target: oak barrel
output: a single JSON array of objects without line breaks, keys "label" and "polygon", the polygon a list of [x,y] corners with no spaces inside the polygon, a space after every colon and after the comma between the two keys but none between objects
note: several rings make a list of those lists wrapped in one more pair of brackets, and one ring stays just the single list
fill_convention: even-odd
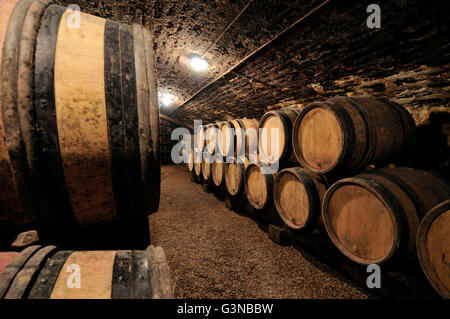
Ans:
[{"label": "oak barrel", "polygon": [[194,174],[198,177],[202,177],[202,167],[203,157],[203,153],[198,150],[195,150],[194,153]]},{"label": "oak barrel", "polygon": [[152,36],[149,31],[138,25],[129,26],[82,13],[79,27],[71,25],[74,12],[46,0],[22,1],[2,0],[0,22],[2,32],[7,24],[7,31],[2,35],[1,78],[0,88],[1,92],[2,134],[0,149],[1,198],[0,215],[9,215],[11,220],[25,213],[36,227],[55,237],[67,238],[80,230],[92,229],[125,219],[131,219],[150,214],[158,210],[160,186],[159,120]]},{"label": "oak barrel", "polygon": [[[165,253],[163,249],[159,247],[150,246],[145,250],[107,251],[60,251],[54,246],[32,246],[27,248],[13,258],[5,268],[0,271],[0,298],[5,299],[159,299],[174,298]],[[11,253],[0,253],[0,260],[3,255]]]},{"label": "oak barrel", "polygon": [[226,165],[225,160],[221,155],[217,154],[216,155],[212,164],[211,170],[212,180],[214,185],[218,187],[224,185],[225,181],[225,177]]},{"label": "oak barrel", "polygon": [[447,181],[441,177],[430,172],[405,168],[386,168],[382,169],[369,169],[353,177],[340,180],[330,187],[325,196],[323,203],[322,216],[325,227],[331,239],[340,251],[352,260],[363,265],[374,264],[389,264],[397,266],[412,260],[416,255],[416,236],[420,221],[428,211],[438,204],[450,198],[450,187]]},{"label": "oak barrel", "polygon": [[201,125],[197,127],[197,132],[195,136],[195,147],[199,149],[201,151],[203,151],[206,143],[205,144],[206,129],[206,125]]},{"label": "oak barrel", "polygon": [[209,183],[211,181],[212,175],[212,165],[213,157],[211,156],[212,157],[207,156],[207,157],[203,159],[202,164],[201,171],[203,179],[206,183]]},{"label": "oak barrel", "polygon": [[228,192],[231,196],[238,196],[243,194],[245,189],[244,184],[244,177],[246,169],[250,163],[246,157],[240,156],[242,157],[237,157],[231,158],[229,163],[227,162],[225,170],[225,178],[226,188]]},{"label": "oak barrel", "polygon": [[219,128],[218,135],[218,149],[220,154],[225,157],[228,156],[234,156],[236,153],[236,146],[237,142],[236,138],[236,133],[240,128],[240,123],[236,120],[232,120],[230,121],[226,121],[219,123],[218,128]]},{"label": "oak barrel", "polygon": [[195,171],[194,170],[194,150],[190,149],[192,150],[189,150],[188,160],[187,167],[188,165],[188,170],[191,172]]},{"label": "oak barrel", "polygon": [[218,125],[216,124],[210,124],[206,126],[205,135],[205,140],[206,138],[205,145],[206,143],[205,149],[210,155],[215,154],[216,148],[217,150],[218,132]]},{"label": "oak barrel", "polygon": [[431,284],[443,299],[450,299],[450,200],[447,200],[432,209],[423,219],[419,227],[417,235],[417,252],[421,266]]},{"label": "oak barrel", "polygon": [[289,163],[295,161],[295,156],[292,147],[292,129],[295,121],[301,109],[291,108],[287,108],[277,111],[271,111],[264,114],[259,123],[259,137],[258,150],[262,161],[272,163],[277,162],[281,164]]},{"label": "oak barrel", "polygon": [[252,163],[247,167],[245,171],[244,182],[245,192],[248,200],[251,206],[257,210],[265,210],[273,206],[273,191],[274,179],[277,174],[265,174],[261,169],[260,164]]},{"label": "oak barrel", "polygon": [[237,122],[239,124],[239,128],[236,132],[236,156],[245,156],[249,157],[251,153],[251,155],[257,155],[258,151],[258,128],[259,122],[255,119],[249,119],[246,118],[242,119],[238,119]]},{"label": "oak barrel", "polygon": [[273,196],[276,208],[281,218],[288,227],[295,230],[312,230],[321,224],[321,205],[327,189],[327,182],[323,177],[307,171],[298,166],[280,171],[275,179]]},{"label": "oak barrel", "polygon": [[328,174],[338,176],[351,175],[372,164],[379,166],[395,163],[410,152],[415,140],[415,125],[411,116],[405,108],[393,102],[377,98],[365,97],[337,97],[324,101],[312,103],[302,110],[294,124],[292,141],[295,153],[298,160],[304,168],[319,174]]}]

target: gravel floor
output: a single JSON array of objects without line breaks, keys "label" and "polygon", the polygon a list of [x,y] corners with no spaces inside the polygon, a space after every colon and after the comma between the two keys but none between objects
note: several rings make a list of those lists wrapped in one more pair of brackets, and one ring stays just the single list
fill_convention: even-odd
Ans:
[{"label": "gravel floor", "polygon": [[306,253],[290,247],[282,247],[272,242],[253,220],[228,210],[223,203],[210,194],[203,192],[201,186],[190,182],[189,174],[182,166],[172,166],[162,167],[162,183],[161,204],[159,212],[150,217],[151,236],[152,244],[162,246],[166,252],[177,298],[374,298],[372,294]]}]

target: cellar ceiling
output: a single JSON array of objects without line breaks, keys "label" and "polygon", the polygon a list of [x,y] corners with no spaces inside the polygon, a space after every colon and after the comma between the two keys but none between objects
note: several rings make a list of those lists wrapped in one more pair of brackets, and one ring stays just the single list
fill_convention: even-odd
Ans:
[{"label": "cellar ceiling", "polygon": [[[450,31],[450,8],[445,0],[407,0],[379,1],[381,12],[381,29],[370,29],[365,22],[370,14],[366,9],[373,1],[304,0],[290,1],[256,0],[165,1],[161,0],[136,1],[116,0],[112,1],[64,0],[61,4],[78,4],[84,12],[127,23],[136,22],[147,26],[153,31],[159,94],[172,94],[173,100],[170,106],[160,106],[162,117],[183,126],[192,127],[194,118],[209,122],[236,117],[260,117],[265,111],[285,106],[303,105],[312,101],[338,95],[372,95],[390,98],[406,107],[413,115],[418,124],[427,123],[432,112],[449,113]],[[187,62],[193,53],[204,56],[210,66],[205,72],[194,72]]]}]

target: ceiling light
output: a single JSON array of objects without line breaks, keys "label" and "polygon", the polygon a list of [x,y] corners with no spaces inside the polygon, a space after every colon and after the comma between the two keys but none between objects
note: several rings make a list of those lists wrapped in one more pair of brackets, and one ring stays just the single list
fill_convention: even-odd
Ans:
[{"label": "ceiling light", "polygon": [[161,102],[163,106],[168,107],[172,104],[173,100],[174,99],[172,95],[168,93],[164,93],[166,94],[163,94],[161,98]]},{"label": "ceiling light", "polygon": [[209,66],[208,62],[203,58],[200,56],[195,56],[190,59],[190,65],[194,70],[198,72],[205,71]]}]

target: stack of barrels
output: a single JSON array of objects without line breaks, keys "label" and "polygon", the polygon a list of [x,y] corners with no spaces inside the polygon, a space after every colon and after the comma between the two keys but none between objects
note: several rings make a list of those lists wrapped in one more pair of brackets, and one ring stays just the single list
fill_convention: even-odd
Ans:
[{"label": "stack of barrels", "polygon": [[[418,258],[430,282],[441,295],[448,298],[450,284],[449,255],[449,215],[450,185],[443,177],[433,172],[397,166],[396,164],[407,158],[415,143],[415,124],[407,109],[386,99],[367,97],[335,97],[324,101],[314,102],[301,108],[290,108],[267,112],[256,125],[256,120],[248,120],[244,125],[242,120],[226,121],[207,126],[205,130],[207,154],[216,154],[211,165],[211,176],[206,182],[211,182],[218,187],[224,186],[229,196],[245,196],[249,204],[257,211],[265,211],[274,206],[285,226],[292,232],[306,233],[318,229],[324,230],[338,249],[351,260],[362,265],[376,264],[396,268],[405,267]],[[232,134],[229,128],[245,130],[258,127],[254,139],[244,151],[241,143],[246,139],[240,133]],[[252,153],[252,145],[256,140],[258,152]],[[218,136],[208,132],[208,128],[215,128]]]},{"label": "stack of barrels", "polygon": [[59,250],[54,246],[41,246],[37,245],[28,247],[19,253],[0,253],[0,299],[161,299],[174,298],[168,270],[166,256],[162,248],[150,246],[145,250],[91,251],[79,251]]},{"label": "stack of barrels", "polygon": [[159,207],[160,177],[159,138],[159,118],[153,50],[151,33],[139,25],[125,25],[62,7],[49,0],[1,0],[0,5],[0,56],[1,62],[0,103],[0,231],[3,241],[9,240],[19,231],[31,227],[40,231],[40,235],[59,242],[78,241],[101,230],[111,230],[136,221],[142,224]]}]

